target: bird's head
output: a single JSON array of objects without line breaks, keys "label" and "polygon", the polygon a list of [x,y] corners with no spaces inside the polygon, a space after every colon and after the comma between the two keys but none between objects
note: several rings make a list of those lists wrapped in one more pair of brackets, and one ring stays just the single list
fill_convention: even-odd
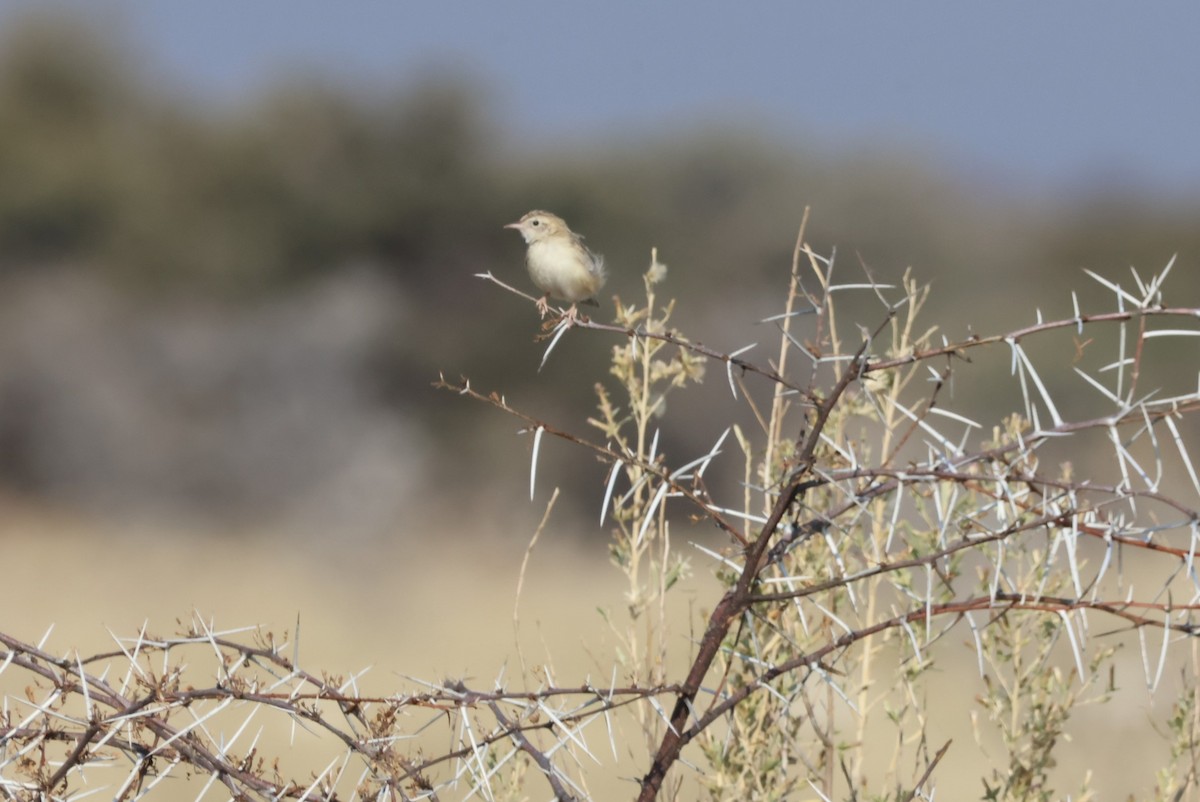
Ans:
[{"label": "bird's head", "polygon": [[546,211],[536,210],[527,213],[516,222],[508,224],[503,227],[518,230],[527,244],[532,244],[570,231],[565,222],[558,216]]}]

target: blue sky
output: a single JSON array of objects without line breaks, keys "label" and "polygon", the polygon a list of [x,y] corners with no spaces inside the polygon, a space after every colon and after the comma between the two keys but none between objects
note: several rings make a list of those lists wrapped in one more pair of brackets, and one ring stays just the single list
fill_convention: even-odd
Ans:
[{"label": "blue sky", "polygon": [[[1016,190],[1040,193],[1112,185],[1200,198],[1200,4],[1165,0],[1147,4],[1059,2],[950,3],[780,2],[533,2],[356,0],[338,3],[303,0],[210,0],[199,4],[143,0],[41,0],[36,4],[78,10],[89,18],[117,25],[156,79],[207,100],[245,101],[288,76],[311,74],[366,88],[405,84],[443,69],[478,79],[505,134],[515,139],[553,147],[682,130],[713,123],[762,129],[778,140],[839,155],[874,147],[912,147],[927,161]],[[34,2],[0,0],[0,26]]]}]

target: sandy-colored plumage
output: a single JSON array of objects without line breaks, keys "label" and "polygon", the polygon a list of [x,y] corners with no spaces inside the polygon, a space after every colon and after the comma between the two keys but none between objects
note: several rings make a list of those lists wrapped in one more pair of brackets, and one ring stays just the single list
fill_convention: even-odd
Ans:
[{"label": "sandy-colored plumage", "polygon": [[594,297],[604,284],[606,277],[603,257],[592,252],[582,242],[582,237],[572,231],[560,217],[545,211],[535,210],[527,213],[519,221],[504,226],[519,231],[527,245],[526,262],[532,282],[545,294],[538,300],[538,307],[544,317],[548,308],[547,299],[551,297],[571,302],[572,306],[567,314],[574,318],[578,313],[575,304],[582,302],[595,304]]}]

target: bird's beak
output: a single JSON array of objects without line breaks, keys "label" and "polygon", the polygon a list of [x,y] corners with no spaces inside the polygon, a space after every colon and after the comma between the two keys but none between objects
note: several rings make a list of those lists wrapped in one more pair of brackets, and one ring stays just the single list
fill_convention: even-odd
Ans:
[{"label": "bird's beak", "polygon": [[508,229],[520,229],[521,225],[519,222],[515,222],[508,224],[504,225],[503,228]]}]

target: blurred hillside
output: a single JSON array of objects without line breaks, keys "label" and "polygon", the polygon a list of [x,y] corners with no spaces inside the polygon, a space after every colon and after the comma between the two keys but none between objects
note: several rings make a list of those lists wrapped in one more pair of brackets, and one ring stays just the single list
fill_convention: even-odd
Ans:
[{"label": "blurred hillside", "polygon": [[[524,487],[525,476],[495,480],[495,465],[520,455],[508,422],[429,388],[440,370],[498,391],[553,421],[582,421],[592,408],[592,377],[604,375],[607,346],[598,338],[568,338],[540,375],[534,310],[471,275],[487,270],[528,290],[520,240],[500,227],[531,208],[555,209],[609,258],[612,294],[636,299],[652,245],[672,270],[663,294],[679,297],[678,325],[694,338],[729,351],[758,338],[754,321],[777,312],[803,208],[814,207],[808,238],[822,252],[837,246],[843,276],[865,263],[881,281],[896,280],[907,265],[936,287],[930,314],[953,336],[1031,321],[1033,305],[1068,314],[1069,288],[1085,286],[1080,267],[1124,277],[1130,264],[1150,272],[1180,253],[1170,286],[1177,297],[1196,298],[1200,203],[1135,196],[1113,186],[1054,203],[969,184],[939,169],[935,153],[817,153],[717,119],[708,130],[666,129],[650,140],[579,143],[533,152],[508,139],[476,87],[457,79],[365,93],[309,81],[277,87],[238,108],[197,106],[148,80],[155,68],[115,35],[52,16],[31,16],[0,35],[0,493],[107,516],[185,516],[209,522],[263,523],[350,535],[385,534],[419,507],[438,503],[437,487],[473,488],[471,504]],[[563,463],[564,481],[595,478],[573,460]],[[670,445],[706,450],[708,442]]]}]

